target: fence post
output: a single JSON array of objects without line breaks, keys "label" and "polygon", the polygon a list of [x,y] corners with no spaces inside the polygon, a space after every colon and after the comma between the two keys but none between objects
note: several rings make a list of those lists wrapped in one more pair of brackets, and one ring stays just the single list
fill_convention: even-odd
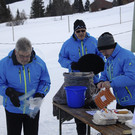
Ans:
[{"label": "fence post", "polygon": [[70,24],[69,15],[68,18],[68,32],[70,32]]},{"label": "fence post", "polygon": [[121,23],[121,6],[120,8],[120,25]]},{"label": "fence post", "polygon": [[13,22],[11,22],[12,26],[12,30],[13,40],[14,42],[14,27]]},{"label": "fence post", "polygon": [[134,52],[135,52],[135,3],[134,1],[134,5],[133,16],[133,20],[132,33],[132,38],[131,51]]}]

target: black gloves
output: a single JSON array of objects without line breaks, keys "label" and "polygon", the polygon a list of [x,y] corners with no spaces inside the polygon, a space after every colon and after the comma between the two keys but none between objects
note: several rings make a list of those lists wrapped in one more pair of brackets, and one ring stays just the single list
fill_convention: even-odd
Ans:
[{"label": "black gloves", "polygon": [[46,96],[44,94],[40,93],[35,93],[34,98],[39,97],[44,98]]},{"label": "black gloves", "polygon": [[71,65],[71,69],[74,70],[79,70],[79,66],[78,62],[72,62]]},{"label": "black gloves", "polygon": [[19,96],[23,95],[24,93],[19,92],[17,91],[12,88],[8,87],[6,90],[6,95],[8,96],[15,107],[19,107],[20,105]]}]

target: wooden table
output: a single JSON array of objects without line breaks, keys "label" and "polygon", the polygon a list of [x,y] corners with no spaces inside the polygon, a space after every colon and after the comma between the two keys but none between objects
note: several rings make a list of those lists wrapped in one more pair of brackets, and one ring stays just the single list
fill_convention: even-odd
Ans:
[{"label": "wooden table", "polygon": [[[59,108],[59,135],[62,135],[62,123],[60,114],[62,109],[64,111],[76,118],[80,120],[84,123],[88,125],[88,127],[92,127],[93,128],[98,131],[104,135],[124,135],[131,134],[131,129],[124,124],[118,123],[117,123],[113,125],[102,126],[96,125],[92,122],[93,116],[90,115],[85,112],[89,110],[87,109],[79,108],[75,109],[77,108],[73,109],[75,108],[70,108],[66,105],[62,105],[55,103],[53,103],[53,105]],[[87,133],[87,135],[90,135],[90,128],[89,129]]]}]

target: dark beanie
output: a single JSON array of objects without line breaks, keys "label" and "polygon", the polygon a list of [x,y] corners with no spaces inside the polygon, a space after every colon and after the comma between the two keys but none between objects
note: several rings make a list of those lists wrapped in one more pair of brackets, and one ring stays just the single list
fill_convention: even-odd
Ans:
[{"label": "dark beanie", "polygon": [[84,20],[81,20],[77,19],[74,23],[74,31],[76,31],[78,29],[85,28],[86,30],[86,26],[84,22],[82,21]]},{"label": "dark beanie", "polygon": [[115,48],[116,44],[113,37],[111,33],[107,32],[103,33],[98,39],[98,49],[99,51],[102,50],[110,49]]}]

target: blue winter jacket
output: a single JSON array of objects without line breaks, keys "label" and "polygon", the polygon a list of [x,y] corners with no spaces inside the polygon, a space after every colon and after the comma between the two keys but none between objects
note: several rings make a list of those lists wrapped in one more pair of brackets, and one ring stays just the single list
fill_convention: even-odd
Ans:
[{"label": "blue winter jacket", "polygon": [[16,62],[14,51],[11,51],[7,57],[3,58],[0,62],[0,96],[1,94],[4,98],[4,105],[7,111],[14,113],[21,113],[25,114],[25,105],[22,111],[17,107],[14,106],[10,100],[10,99],[5,93],[7,88],[9,87],[13,88],[17,91],[21,92],[25,94],[33,90],[36,90],[35,94],[37,92],[41,93],[45,95],[47,94],[50,88],[50,79],[46,65],[43,60],[36,55],[35,55],[31,58],[31,62],[23,66]]},{"label": "blue winter jacket", "polygon": [[105,68],[101,75],[100,81],[109,81],[111,82],[111,86],[115,95],[118,104],[122,105],[120,106],[135,105],[135,57],[133,53],[121,47],[117,44],[115,49],[112,54],[107,60],[105,64]]},{"label": "blue winter jacket", "polygon": [[[73,71],[71,69],[71,63],[74,62],[78,62],[79,59],[86,54],[96,54],[103,58],[103,55],[98,51],[97,46],[97,40],[88,33],[87,33],[85,38],[82,40],[78,39],[74,33],[65,43],[64,41],[64,43],[59,54],[59,59],[58,61],[62,67],[66,68],[70,71],[69,72]],[[98,80],[98,75],[94,77],[94,83],[96,83],[100,80]],[[72,72],[80,72],[76,70],[75,70]]]}]

